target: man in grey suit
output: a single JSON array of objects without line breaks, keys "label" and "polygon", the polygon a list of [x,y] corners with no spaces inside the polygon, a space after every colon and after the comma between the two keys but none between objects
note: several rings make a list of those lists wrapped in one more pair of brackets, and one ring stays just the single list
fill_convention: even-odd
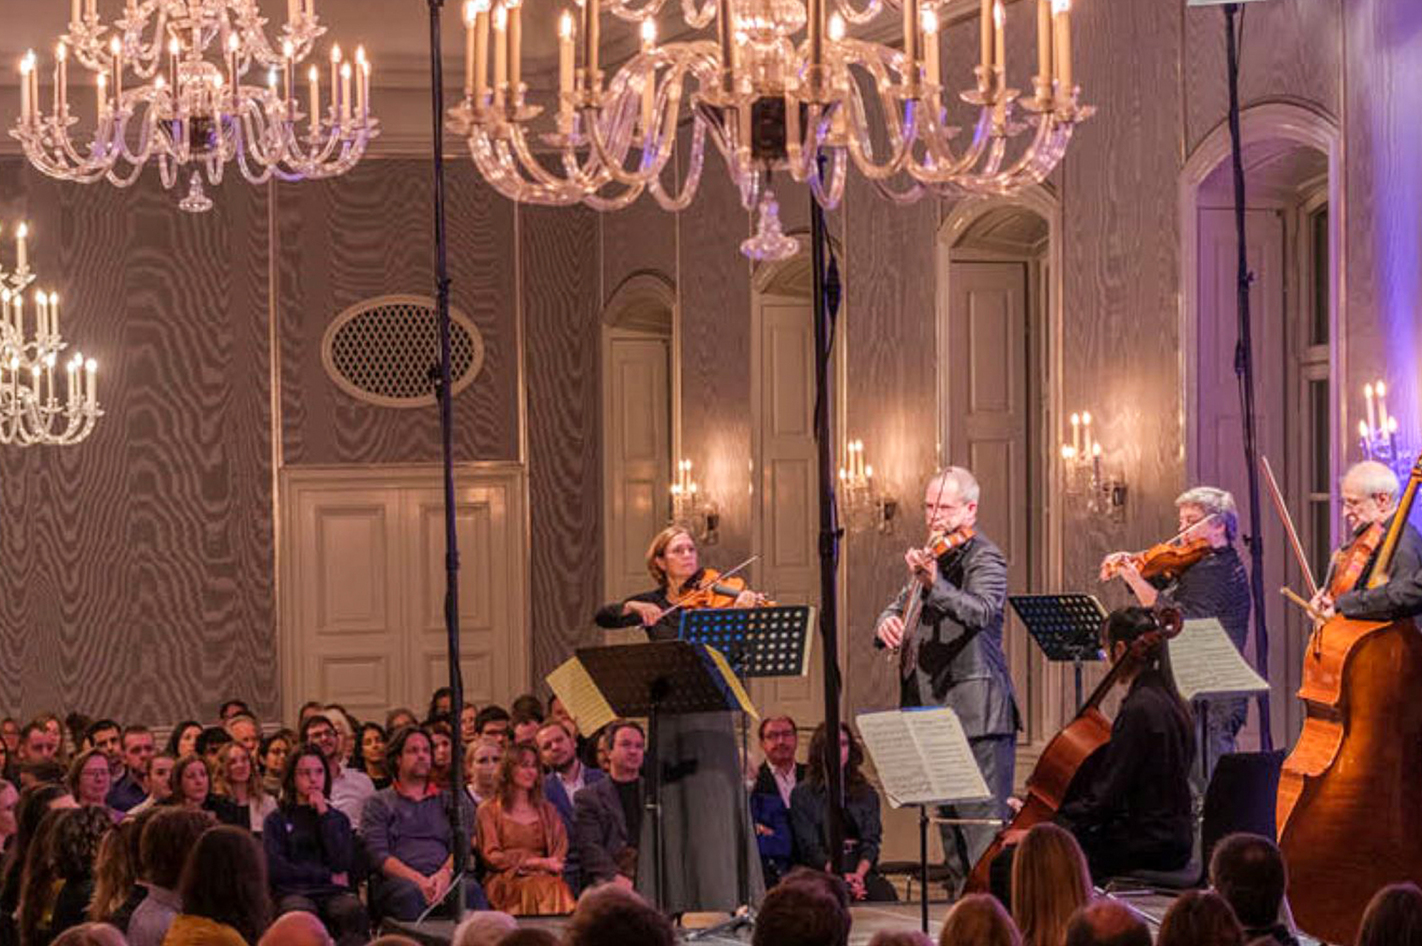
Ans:
[{"label": "man in grey suit", "polygon": [[[881,615],[876,628],[876,646],[900,649],[901,707],[948,706],[958,715],[992,797],[991,801],[942,807],[939,814],[948,819],[1006,819],[1013,785],[1015,748],[1019,716],[1002,644],[1008,567],[1000,549],[974,529],[981,489],[969,470],[950,466],[931,479],[925,491],[925,518],[929,533],[963,540],[936,558],[916,547],[904,555],[910,582]],[[958,891],[997,831],[992,825],[945,825],[941,826],[950,891]],[[903,616],[910,594],[923,596],[919,624],[905,632]]]},{"label": "man in grey suit", "polygon": [[609,724],[607,736],[610,748],[608,777],[588,784],[577,792],[574,798],[575,831],[569,847],[577,849],[582,881],[583,888],[609,882],[633,890],[637,873],[638,848],[644,800],[641,770],[645,749],[645,734],[637,722],[619,720]]}]

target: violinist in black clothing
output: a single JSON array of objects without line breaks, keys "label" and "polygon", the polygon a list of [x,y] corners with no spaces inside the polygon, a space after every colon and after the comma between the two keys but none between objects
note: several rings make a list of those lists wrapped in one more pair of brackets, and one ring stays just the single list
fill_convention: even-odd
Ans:
[{"label": "violinist in black clothing", "polygon": [[1195,746],[1191,713],[1176,688],[1164,639],[1148,644],[1140,638],[1160,627],[1150,609],[1131,607],[1114,611],[1103,625],[1103,644],[1114,665],[1129,660],[1118,681],[1128,689],[1114,720],[1102,762],[1091,774],[1084,788],[1062,806],[1056,819],[1073,832],[1087,857],[1092,876],[1098,880],[1139,869],[1166,871],[1182,868],[1192,855],[1193,839],[1189,778]]}]

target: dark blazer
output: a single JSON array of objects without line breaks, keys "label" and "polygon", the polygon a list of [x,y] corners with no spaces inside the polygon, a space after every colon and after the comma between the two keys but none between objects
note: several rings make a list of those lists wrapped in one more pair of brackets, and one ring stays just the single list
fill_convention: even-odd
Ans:
[{"label": "dark blazer", "polygon": [[[556,809],[564,824],[570,842],[565,860],[564,878],[570,889],[575,895],[580,891],[581,875],[579,850],[574,842],[576,823],[576,819],[573,799],[569,798],[562,782],[555,773],[551,772],[544,777],[544,796]],[[606,777],[604,772],[598,769],[584,766],[584,789],[601,781]]]},{"label": "dark blazer", "polygon": [[[1414,527],[1407,523],[1399,539],[1390,570],[1390,580],[1385,584],[1369,590],[1362,581],[1360,587],[1340,596],[1335,604],[1338,611],[1348,617],[1357,619],[1398,620],[1422,613],[1422,538]],[[1364,579],[1372,569],[1377,557],[1376,551],[1364,574]]]},{"label": "dark blazer", "polygon": [[[651,603],[664,611],[672,606],[667,594],[667,589],[663,587],[634,595],[626,599],[604,605],[595,613],[594,621],[601,628],[627,628],[641,626],[641,618],[635,614],[624,614],[622,610],[627,600]],[[675,612],[645,630],[651,640],[674,640],[679,636],[680,612]],[[690,581],[698,580],[701,573],[697,572]]]},{"label": "dark blazer", "polygon": [[[979,532],[971,541],[940,556],[938,578],[925,599],[915,645],[918,649],[914,677],[920,704],[948,706],[958,715],[967,737],[1013,736],[1020,727],[1018,710],[1002,644],[1007,583],[1007,564],[1001,550]],[[908,598],[904,589],[881,615],[876,625],[889,616],[902,616]]]},{"label": "dark blazer", "polygon": [[634,842],[629,840],[626,822],[616,784],[611,778],[604,778],[586,786],[576,794],[574,801],[575,825],[570,851],[577,850],[582,882],[587,886],[612,880],[620,873],[617,855]]},{"label": "dark blazer", "polygon": [[[761,763],[749,800],[754,823],[771,829],[773,835],[756,834],[757,846],[767,873],[767,885],[775,882],[770,875],[772,867],[778,877],[788,866],[793,854],[793,837],[789,810],[779,793],[779,788],[767,761]],[[802,763],[795,763],[796,788],[804,783],[807,775],[807,766]]]},{"label": "dark blazer", "polygon": [[[828,802],[823,788],[815,788],[807,781],[796,786],[791,796],[790,819],[794,842],[794,863],[821,870],[831,861],[826,846],[825,836]],[[869,785],[855,789],[846,788],[844,803],[846,838],[858,838],[859,846],[853,860],[868,860],[872,868],[877,866],[882,839],[881,804],[878,793]]]}]

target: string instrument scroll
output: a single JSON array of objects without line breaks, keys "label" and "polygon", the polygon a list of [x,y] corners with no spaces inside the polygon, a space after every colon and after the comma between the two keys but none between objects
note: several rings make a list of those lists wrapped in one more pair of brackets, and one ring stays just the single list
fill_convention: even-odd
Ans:
[{"label": "string instrument scroll", "polygon": [[[907,597],[902,620],[903,632],[899,647],[890,649],[890,655],[897,658],[900,668],[901,678],[906,680],[912,675],[915,665],[914,639],[922,616],[922,609],[930,591],[915,577],[910,579],[903,592]],[[937,559],[951,550],[962,546],[975,537],[975,532],[971,526],[964,526],[948,534],[932,533],[928,542],[920,551],[925,558]],[[917,574],[927,574],[921,568]]]}]

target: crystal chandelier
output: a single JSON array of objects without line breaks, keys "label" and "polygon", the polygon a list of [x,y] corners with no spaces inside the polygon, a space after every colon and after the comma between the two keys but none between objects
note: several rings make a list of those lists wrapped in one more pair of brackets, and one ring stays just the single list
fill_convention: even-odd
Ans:
[{"label": "crystal chandelier", "polygon": [[59,355],[67,346],[59,331],[59,295],[39,290],[34,295],[34,329],[32,338],[26,332],[25,293],[35,279],[27,260],[28,226],[22,223],[16,230],[16,270],[7,274],[0,267],[0,444],[36,445],[70,445],[88,438],[101,414],[96,395],[97,362],[76,353],[64,363],[65,380],[62,390],[55,378]]},{"label": "crystal chandelier", "polygon": [[[687,208],[699,188],[707,137],[721,153],[746,209],[759,211],[759,231],[741,247],[751,258],[785,258],[799,249],[780,229],[776,203],[769,194],[772,172],[808,185],[820,205],[832,210],[842,198],[849,163],[895,202],[908,203],[927,195],[1008,194],[1043,180],[1061,160],[1076,122],[1090,116],[1071,77],[1070,0],[1036,0],[1038,69],[1028,96],[1006,86],[1004,9],[1000,0],[982,0],[977,83],[959,96],[977,111],[970,133],[953,146],[962,129],[949,121],[940,55],[939,14],[948,0],[887,0],[902,18],[902,47],[849,37],[848,27],[868,25],[884,11],[886,0],[868,0],[862,7],[840,0],[826,17],[827,0],[682,0],[682,18],[692,32],[715,26],[715,37],[657,43],[656,18],[667,0],[579,0],[581,24],[566,10],[558,21],[559,61],[555,114],[538,122],[543,109],[530,103],[522,74],[522,0],[467,0],[465,99],[451,111],[451,127],[466,138],[478,171],[501,193],[516,201],[555,205],[585,204],[601,211],[626,207],[647,189],[668,212]],[[640,25],[641,48],[605,83],[599,60],[601,13]],[[692,119],[687,170],[679,188],[665,180],[685,107]],[[575,61],[575,34],[581,34],[581,61]]]},{"label": "crystal chandelier", "polygon": [[[188,189],[178,206],[197,213],[213,207],[203,184],[219,185],[227,163],[235,160],[243,177],[253,183],[335,177],[354,167],[379,129],[369,110],[370,63],[361,47],[352,61],[343,58],[339,45],[330,47],[329,106],[321,112],[320,68],[313,63],[307,71],[306,111],[300,111],[298,68],[313,54],[315,41],[327,31],[314,14],[314,0],[288,0],[288,17],[275,48],[268,40],[256,0],[126,0],[122,15],[109,27],[100,22],[96,0],[72,0],[69,30],[55,47],[51,113],[43,114],[38,77],[39,65],[32,50],[21,60],[21,116],[11,131],[36,169],[57,179],[89,183],[105,179],[122,188],[133,184],[150,160],[156,162],[164,188],[171,188],[186,174]],[[79,112],[91,114],[93,132],[87,142],[74,140],[74,127],[91,125]],[[93,75],[87,82],[71,82],[70,71],[74,64]],[[245,84],[244,78],[255,71],[259,84]]]}]

